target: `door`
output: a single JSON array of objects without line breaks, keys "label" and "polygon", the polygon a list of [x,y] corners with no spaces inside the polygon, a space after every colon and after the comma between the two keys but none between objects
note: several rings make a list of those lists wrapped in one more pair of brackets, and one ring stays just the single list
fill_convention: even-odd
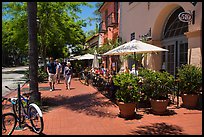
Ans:
[{"label": "door", "polygon": [[178,36],[180,37],[175,37],[170,39],[166,39],[162,41],[163,48],[170,50],[167,52],[163,52],[162,61],[163,59],[163,64],[162,68],[164,68],[168,72],[173,75],[175,76],[177,72],[177,69],[182,66],[180,65],[187,64],[188,54],[188,47],[187,38],[184,36]]}]

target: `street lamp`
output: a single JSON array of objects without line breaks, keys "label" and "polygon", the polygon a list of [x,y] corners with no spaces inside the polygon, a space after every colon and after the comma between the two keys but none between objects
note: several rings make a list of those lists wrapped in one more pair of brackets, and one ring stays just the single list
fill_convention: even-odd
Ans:
[{"label": "street lamp", "polygon": [[143,35],[139,36],[139,38],[141,41],[145,40],[143,41],[148,41],[152,39],[151,34],[151,27],[148,32],[149,33],[147,33]]}]

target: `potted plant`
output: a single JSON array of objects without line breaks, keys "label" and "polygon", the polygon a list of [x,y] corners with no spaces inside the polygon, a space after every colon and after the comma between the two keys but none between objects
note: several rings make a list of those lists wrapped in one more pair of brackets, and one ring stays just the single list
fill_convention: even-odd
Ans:
[{"label": "potted plant", "polygon": [[167,72],[162,72],[145,69],[139,71],[139,75],[143,77],[143,82],[141,91],[145,94],[150,101],[153,113],[156,114],[164,114],[166,111],[169,101],[168,95],[173,93],[174,85],[174,76],[170,74]]},{"label": "potted plant", "polygon": [[116,87],[117,87],[117,90],[115,94],[117,104],[118,104],[120,112],[120,116],[122,117],[129,118],[134,116],[135,112],[136,105],[137,103],[140,99],[140,94],[138,82],[139,82],[139,77],[136,76],[132,74],[126,73],[118,73],[117,75],[113,76],[113,82]]},{"label": "potted plant", "polygon": [[202,88],[202,71],[200,67],[198,67],[188,64],[181,66],[178,70],[179,90],[181,94],[181,97],[183,102],[183,106],[186,107],[196,107],[198,101],[199,93],[201,92]]}]

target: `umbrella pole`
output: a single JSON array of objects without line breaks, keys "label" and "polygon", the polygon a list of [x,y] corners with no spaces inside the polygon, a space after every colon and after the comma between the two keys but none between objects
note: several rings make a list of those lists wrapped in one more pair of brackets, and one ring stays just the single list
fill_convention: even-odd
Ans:
[{"label": "umbrella pole", "polygon": [[136,55],[134,51],[134,55],[135,65],[135,76],[136,74]]}]

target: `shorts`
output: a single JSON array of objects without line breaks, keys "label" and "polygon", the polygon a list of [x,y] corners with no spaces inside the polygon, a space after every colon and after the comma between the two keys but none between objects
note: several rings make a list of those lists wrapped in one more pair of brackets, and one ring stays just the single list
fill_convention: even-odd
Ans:
[{"label": "shorts", "polygon": [[57,80],[61,80],[60,79],[61,74],[59,73],[57,73],[57,78],[56,76]]},{"label": "shorts", "polygon": [[48,79],[48,81],[51,82],[55,82],[56,76],[55,74],[49,73],[48,76],[49,74]]},{"label": "shorts", "polygon": [[66,85],[67,84],[71,82],[71,75],[66,75],[65,78]]}]

